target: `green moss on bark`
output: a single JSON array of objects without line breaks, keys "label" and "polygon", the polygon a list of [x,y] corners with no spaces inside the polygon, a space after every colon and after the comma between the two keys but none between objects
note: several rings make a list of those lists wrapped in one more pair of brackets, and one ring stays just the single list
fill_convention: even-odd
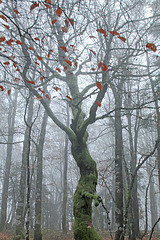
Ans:
[{"label": "green moss on bark", "polygon": [[24,240],[25,238],[25,233],[24,228],[20,223],[16,228],[16,234],[13,238],[13,240]]},{"label": "green moss on bark", "polygon": [[[73,228],[74,228],[74,236],[76,240],[101,240],[101,239],[92,225],[92,200],[96,198],[94,194],[97,180],[97,176],[93,174],[91,174],[86,176],[82,176],[79,181],[76,191],[74,195],[74,212],[75,220]],[[98,202],[98,197],[97,200]]]},{"label": "green moss on bark", "polygon": [[79,134],[77,138],[73,143],[72,141],[72,153],[78,166],[80,170],[81,177],[80,177],[78,185],[74,195],[73,209],[74,213],[74,218],[75,218],[73,227],[75,240],[101,240],[101,238],[96,231],[92,224],[92,204],[93,198],[95,201],[95,205],[98,206],[101,198],[99,198],[95,195],[98,173],[97,175],[96,163],[92,158],[88,151],[86,143],[87,137],[87,132],[83,138],[81,138]]}]

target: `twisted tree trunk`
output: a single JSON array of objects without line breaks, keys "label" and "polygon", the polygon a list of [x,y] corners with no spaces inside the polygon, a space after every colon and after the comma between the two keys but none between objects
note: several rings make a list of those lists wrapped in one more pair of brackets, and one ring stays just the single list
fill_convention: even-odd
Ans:
[{"label": "twisted tree trunk", "polygon": [[101,238],[97,233],[95,229],[92,224],[92,201],[94,198],[95,202],[95,206],[98,206],[101,200],[101,198],[94,195],[96,190],[97,180],[97,175],[96,164],[89,153],[87,148],[86,141],[85,139],[77,138],[75,142],[73,143],[72,144],[72,153],[78,166],[80,170],[80,177],[78,185],[74,195],[74,203],[73,207],[74,215],[75,219],[73,229],[74,227],[74,236],[75,240],[101,240]]}]

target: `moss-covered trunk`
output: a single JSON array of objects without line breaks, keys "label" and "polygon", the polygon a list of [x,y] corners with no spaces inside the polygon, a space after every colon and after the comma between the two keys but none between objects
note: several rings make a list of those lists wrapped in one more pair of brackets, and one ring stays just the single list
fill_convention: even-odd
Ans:
[{"label": "moss-covered trunk", "polygon": [[72,145],[72,153],[78,166],[80,170],[80,177],[77,188],[74,195],[74,205],[73,203],[74,216],[75,220],[74,221],[74,228],[73,226],[75,240],[101,240],[101,238],[97,233],[93,226],[92,225],[92,202],[93,198],[95,201],[95,205],[98,206],[100,201],[100,198],[99,198],[94,195],[96,190],[97,180],[97,175],[96,164],[95,162],[90,155],[88,151],[86,143],[84,139],[79,140],[77,139]]}]

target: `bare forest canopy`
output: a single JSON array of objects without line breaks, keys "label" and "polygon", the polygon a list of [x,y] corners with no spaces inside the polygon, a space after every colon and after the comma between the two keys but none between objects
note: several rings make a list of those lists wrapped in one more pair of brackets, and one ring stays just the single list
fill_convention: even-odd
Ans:
[{"label": "bare forest canopy", "polygon": [[159,107],[160,101],[160,48],[159,41],[160,11],[159,0],[138,0],[134,1],[126,0],[121,1],[111,0],[44,0],[38,1],[6,0],[0,0],[0,108],[1,114],[0,129],[0,231],[14,230],[14,240],[31,239],[30,230],[33,230],[33,240],[41,240],[44,230],[60,230],[65,234],[73,230],[74,240],[99,240],[103,238],[99,232],[108,231],[110,239],[123,240],[126,236],[130,239],[142,238],[148,234],[148,240],[160,229],[160,115]]}]

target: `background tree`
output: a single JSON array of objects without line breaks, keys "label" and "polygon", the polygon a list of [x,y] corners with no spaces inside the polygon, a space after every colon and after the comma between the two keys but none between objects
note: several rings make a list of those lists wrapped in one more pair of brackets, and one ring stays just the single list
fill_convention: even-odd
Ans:
[{"label": "background tree", "polygon": [[11,168],[12,156],[12,147],[14,135],[15,121],[16,115],[17,99],[18,95],[18,91],[16,91],[14,97],[9,99],[9,103],[8,122],[8,139],[7,152],[5,168],[4,178],[2,196],[1,206],[1,210],[0,227],[1,231],[4,230],[6,222],[7,216],[7,203],[8,197],[10,172]]}]

